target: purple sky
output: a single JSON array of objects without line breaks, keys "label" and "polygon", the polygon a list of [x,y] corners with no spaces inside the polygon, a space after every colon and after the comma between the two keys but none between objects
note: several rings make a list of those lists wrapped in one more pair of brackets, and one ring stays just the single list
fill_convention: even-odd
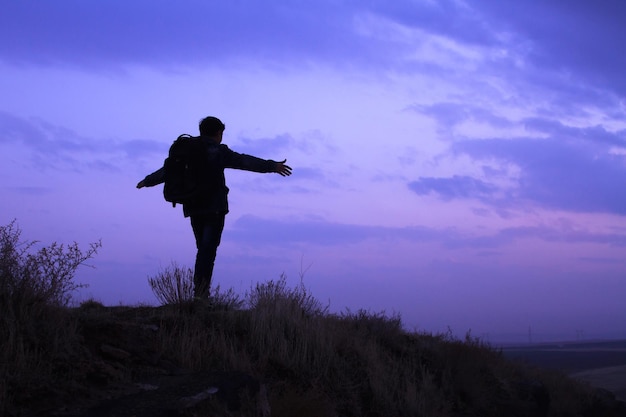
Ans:
[{"label": "purple sky", "polygon": [[170,144],[180,133],[196,133],[198,120],[207,115],[219,116],[227,126],[224,142],[237,151],[273,159],[287,158],[294,171],[292,178],[228,170],[231,207],[216,264],[214,283],[243,292],[253,284],[286,274],[293,285],[305,270],[305,285],[333,311],[365,309],[401,314],[407,328],[461,335],[467,331],[491,341],[527,340],[530,327],[534,341],[599,337],[626,338],[626,56],[621,53],[626,36],[626,2],[617,0],[596,3],[582,0],[503,2],[499,0],[295,1],[138,1],[5,1],[0,23],[0,145],[1,191],[0,224],[17,219],[25,239],[87,244],[102,238],[103,247],[92,263],[97,269],[81,268],[77,279],[90,285],[76,299],[93,297],[107,304],[156,303],[146,279],[173,262],[191,267],[196,252],[188,219],[162,199],[161,187],[135,190],[135,183],[161,165]]}]

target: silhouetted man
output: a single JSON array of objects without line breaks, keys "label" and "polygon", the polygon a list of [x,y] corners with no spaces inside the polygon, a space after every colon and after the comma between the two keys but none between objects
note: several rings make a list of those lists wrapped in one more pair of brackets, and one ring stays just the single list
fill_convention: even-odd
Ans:
[{"label": "silhouetted man", "polygon": [[[292,168],[285,164],[286,160],[280,162],[262,159],[230,150],[227,146],[221,143],[225,126],[218,118],[209,116],[201,120],[199,126],[200,138],[207,153],[207,162],[212,161],[216,166],[207,171],[207,175],[213,175],[207,180],[215,184],[211,190],[192,201],[183,204],[183,212],[185,217],[190,217],[192,227],[196,242],[197,250],[194,273],[194,297],[204,299],[209,297],[212,276],[217,249],[220,243],[226,214],[229,212],[227,196],[229,190],[225,183],[224,168],[233,168],[262,173],[277,173],[283,176],[291,175]],[[137,184],[137,188],[156,186],[164,182],[165,170],[161,168],[146,177]]]}]

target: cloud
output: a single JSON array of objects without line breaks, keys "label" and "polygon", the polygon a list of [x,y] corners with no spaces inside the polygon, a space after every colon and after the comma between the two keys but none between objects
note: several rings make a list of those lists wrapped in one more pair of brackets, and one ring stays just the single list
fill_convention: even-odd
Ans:
[{"label": "cloud", "polygon": [[[522,100],[527,88],[558,91],[565,96],[576,96],[578,100],[560,99],[560,110],[577,111],[572,102],[607,100],[606,94],[589,87],[599,86],[623,95],[626,91],[626,55],[615,53],[618,39],[626,38],[626,29],[619,18],[626,13],[622,0],[608,0],[601,5],[591,2],[546,3],[538,0],[523,1],[513,6],[492,0],[469,2],[450,0],[414,2],[409,0],[364,2],[355,0],[303,2],[292,0],[205,2],[197,0],[185,0],[174,3],[147,0],[92,2],[65,0],[44,3],[26,0],[6,4],[0,17],[0,37],[13,40],[0,44],[0,61],[11,65],[78,67],[98,71],[107,71],[141,65],[172,72],[188,68],[264,66],[276,71],[321,65],[347,70],[443,74],[476,84],[480,75],[506,79],[508,85],[518,88],[517,100]],[[467,68],[459,63],[466,61],[476,66]],[[612,97],[613,109],[618,100]]]},{"label": "cloud", "polygon": [[576,259],[578,259],[582,261],[594,264],[607,265],[621,265],[626,264],[626,260],[622,259],[611,258],[605,257],[579,257]]},{"label": "cloud", "polygon": [[626,246],[626,234],[612,233],[595,233],[583,230],[575,230],[566,225],[561,227],[519,227],[505,228],[492,235],[474,236],[466,236],[446,242],[446,247],[451,248],[497,248],[517,241],[529,239],[535,239],[546,242],[557,242],[565,244],[588,243],[592,243],[615,247],[622,247]]},{"label": "cloud", "polygon": [[[166,147],[163,143],[151,140],[140,140],[118,141],[85,137],[68,128],[48,122],[40,118],[22,118],[0,110],[0,145],[17,144],[27,149],[31,154],[34,165],[40,167],[51,167],[59,169],[66,167],[73,169],[83,166],[108,171],[120,169],[120,162],[134,161],[139,158],[159,153],[165,156]],[[126,158],[120,160],[120,153]]]},{"label": "cloud", "polygon": [[329,184],[330,182],[322,169],[318,168],[304,167],[298,167],[293,173],[293,177],[298,179],[307,180],[318,182],[326,184]]},{"label": "cloud", "polygon": [[626,55],[618,53],[620,39],[626,39],[626,27],[623,23],[623,18],[626,14],[626,3],[620,0],[607,0],[600,3],[577,0],[562,2],[547,2],[539,0],[532,0],[510,4],[496,0],[481,0],[472,4],[490,26],[491,30],[502,34],[512,44],[518,44],[526,50],[525,57],[534,68],[547,68],[585,80],[587,84],[592,84],[616,91],[623,95],[626,91]]},{"label": "cloud", "polygon": [[50,159],[61,159],[71,153],[84,152],[92,152],[94,149],[93,142],[81,137],[75,132],[67,128],[49,123],[44,120],[37,118],[26,119],[14,116],[4,111],[0,111],[0,143],[10,144],[11,143],[17,143],[29,149],[36,155],[43,155]]},{"label": "cloud", "polygon": [[[466,106],[458,103],[444,102],[431,105],[417,105],[412,108],[419,112],[433,117],[448,134],[446,138],[453,140],[446,156],[468,156],[477,164],[483,164],[482,171],[484,178],[456,175],[449,177],[422,177],[408,183],[408,187],[418,195],[435,194],[444,200],[461,199],[475,199],[496,207],[509,207],[530,202],[547,208],[578,212],[602,212],[626,215],[626,130],[611,130],[600,124],[578,126],[570,125],[554,118],[534,116],[515,121],[494,115],[490,111],[470,104]],[[513,137],[469,138],[450,129],[468,120],[481,122],[493,129],[508,128],[503,131],[506,136],[519,134]],[[494,161],[506,169],[494,169],[491,165]],[[518,136],[525,131],[533,136]],[[507,185],[499,185],[505,179]],[[514,176],[506,175],[509,170]],[[578,119],[586,122],[587,118]]]},{"label": "cloud", "polygon": [[485,45],[493,43],[496,39],[493,33],[483,22],[480,15],[470,6],[456,0],[440,0],[436,1],[398,1],[390,2],[386,1],[370,2],[369,11],[404,26],[411,28],[419,28],[435,34],[453,39],[461,39],[465,42],[476,45]]},{"label": "cloud", "polygon": [[283,135],[278,135],[272,138],[264,138],[254,139],[247,137],[238,137],[237,152],[239,152],[257,156],[278,154],[293,147],[296,142],[292,136],[284,133]]},{"label": "cloud", "polygon": [[584,127],[576,127],[568,126],[557,120],[535,117],[522,120],[524,127],[528,130],[547,134],[555,140],[564,140],[570,142],[574,140],[584,141],[598,145],[607,145],[620,147],[626,149],[626,130],[623,130],[615,132],[609,131],[604,127],[599,125]]},{"label": "cloud", "polygon": [[390,228],[386,227],[354,225],[329,222],[318,220],[287,221],[261,218],[248,215],[240,217],[234,224],[234,230],[228,233],[231,238],[242,242],[261,241],[265,244],[297,244],[306,243],[326,246],[331,245],[342,245],[359,243],[371,239],[406,239],[414,241],[423,241],[432,240],[441,233],[435,230],[423,227]]},{"label": "cloud", "polygon": [[505,117],[499,116],[489,109],[465,102],[461,103],[451,102],[437,102],[437,103],[425,105],[414,105],[409,108],[420,114],[432,117],[438,124],[440,132],[445,133],[445,138],[449,138],[453,128],[464,122],[471,121],[479,123],[483,123],[498,128],[511,128],[516,124]]},{"label": "cloud", "polygon": [[244,244],[262,243],[264,245],[286,245],[309,244],[325,246],[342,246],[361,243],[370,240],[389,242],[396,240],[403,240],[411,242],[425,242],[438,243],[449,249],[480,249],[483,254],[485,249],[495,249],[522,240],[535,239],[547,242],[557,242],[565,244],[592,243],[616,247],[626,247],[626,233],[597,233],[576,229],[567,223],[546,227],[515,227],[505,228],[493,233],[480,234],[463,232],[455,228],[435,228],[419,226],[401,227],[391,227],[360,225],[330,222],[320,219],[306,220],[287,220],[267,219],[249,215],[238,218],[228,233],[229,239]]},{"label": "cloud", "polygon": [[[585,136],[586,129],[582,129],[578,132],[584,137],[586,141],[572,141],[565,137],[557,137],[545,139],[530,139],[526,138],[470,140],[454,143],[452,147],[453,152],[465,154],[477,160],[499,159],[516,166],[521,169],[515,194],[520,201],[526,200],[548,208],[579,212],[604,212],[626,215],[626,158],[622,155],[610,153],[607,148],[594,146],[592,134],[590,139]],[[601,142],[607,140],[600,135]]]},{"label": "cloud", "polygon": [[140,157],[144,157],[152,155],[162,155],[165,160],[167,149],[168,145],[158,141],[141,139],[134,139],[120,142],[115,146],[121,151],[130,159],[135,159]]},{"label": "cloud", "polygon": [[448,200],[462,198],[464,199],[473,198],[484,200],[490,200],[499,188],[492,184],[467,176],[455,176],[448,178],[421,177],[419,180],[409,183],[409,188],[419,195],[426,195],[430,193],[434,193],[440,196],[444,200]]},{"label": "cloud", "polygon": [[29,196],[40,196],[44,195],[49,194],[53,191],[52,188],[47,187],[33,186],[11,186],[9,187],[5,186],[1,188],[11,193]]},{"label": "cloud", "polygon": [[74,65],[95,68],[123,63],[153,64],[179,67],[205,65],[222,66],[228,61],[254,59],[258,61],[300,63],[309,58],[342,62],[357,59],[364,64],[371,59],[383,62],[376,54],[383,50],[375,40],[363,38],[352,29],[354,16],[362,10],[358,2],[339,3],[326,1],[304,3],[296,1],[269,1],[265,2],[245,1],[211,2],[188,0],[174,3],[142,0],[90,3],[74,0],[63,0],[44,4],[33,1],[7,3],[0,21],[0,36],[14,41],[0,46],[0,56],[3,61],[20,64],[51,65]]}]

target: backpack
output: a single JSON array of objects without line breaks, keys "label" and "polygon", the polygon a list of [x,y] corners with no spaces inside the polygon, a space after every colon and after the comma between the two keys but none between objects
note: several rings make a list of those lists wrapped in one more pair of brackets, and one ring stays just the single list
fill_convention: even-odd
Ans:
[{"label": "backpack", "polygon": [[185,204],[195,199],[202,194],[208,192],[209,188],[209,180],[208,175],[210,162],[206,148],[200,140],[187,134],[182,134],[174,141],[169,150],[168,156],[165,160],[164,165],[164,185],[163,192],[165,200],[172,203],[173,208],[178,204]]}]

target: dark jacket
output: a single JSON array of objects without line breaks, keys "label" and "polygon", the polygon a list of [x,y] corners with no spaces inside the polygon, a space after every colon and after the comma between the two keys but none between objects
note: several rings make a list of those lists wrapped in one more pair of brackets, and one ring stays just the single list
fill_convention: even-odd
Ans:
[{"label": "dark jacket", "polygon": [[[211,168],[205,172],[212,177],[208,180],[213,184],[211,190],[194,201],[183,204],[183,212],[185,217],[206,214],[228,214],[228,201],[227,197],[229,190],[226,185],[224,173],[224,168],[232,168],[262,173],[275,172],[277,162],[270,160],[266,160],[233,151],[223,144],[216,144],[206,137],[199,137],[205,146],[207,154],[207,163],[211,162]],[[149,187],[164,183],[164,167],[146,176],[143,181],[145,186]]]}]

